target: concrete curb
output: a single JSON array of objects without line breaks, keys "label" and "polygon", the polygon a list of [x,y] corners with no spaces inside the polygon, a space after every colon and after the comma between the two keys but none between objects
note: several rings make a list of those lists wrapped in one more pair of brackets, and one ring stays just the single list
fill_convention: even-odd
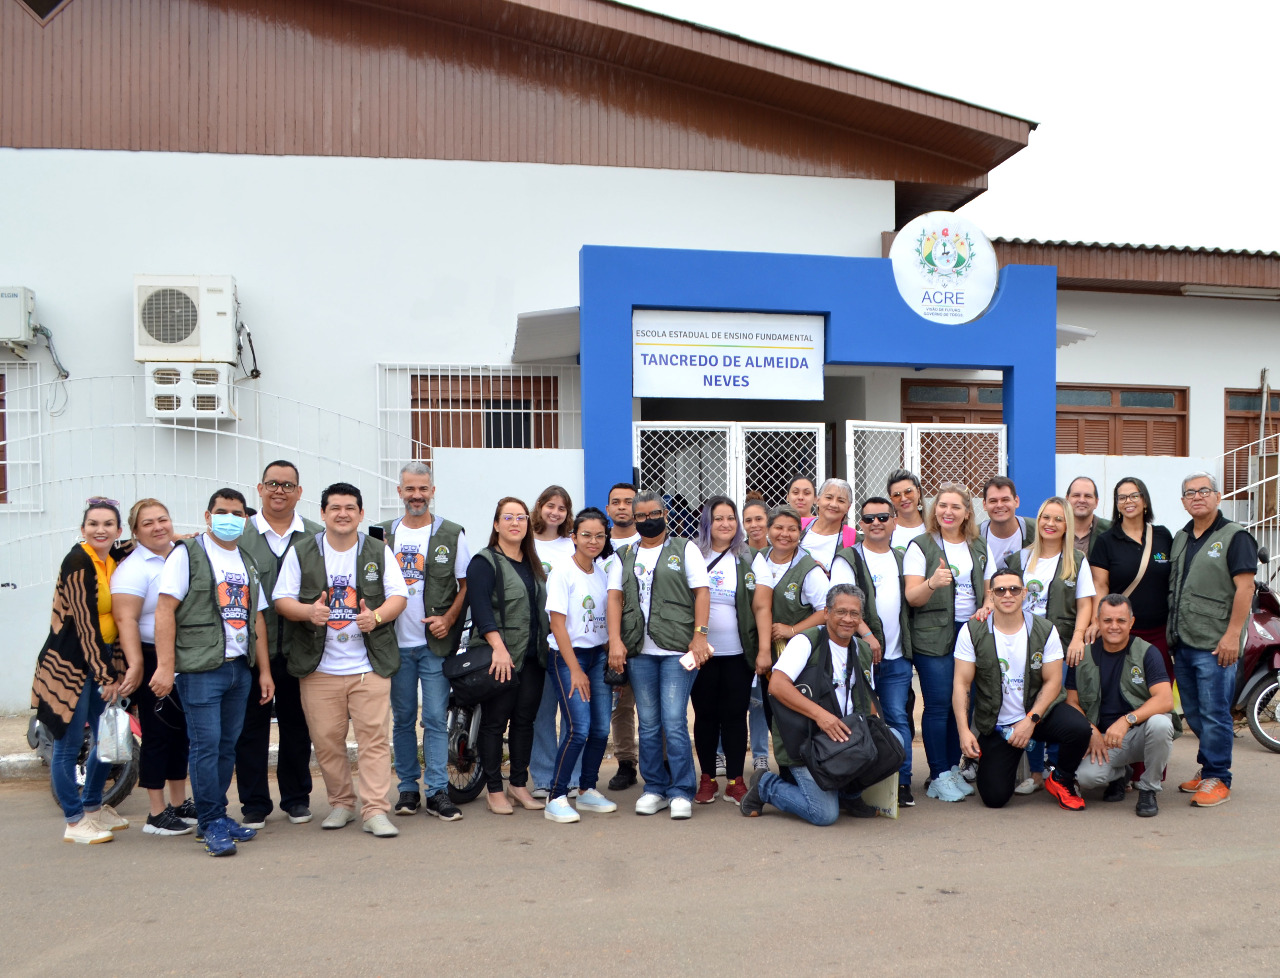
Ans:
[{"label": "concrete curb", "polygon": [[[23,753],[0,756],[0,783],[6,782],[48,779],[50,769],[44,765],[36,753],[32,751]],[[268,767],[273,770],[277,767],[278,747],[275,743],[269,746],[268,759]],[[357,759],[357,744],[350,740],[347,745],[349,763],[355,764]],[[314,750],[311,756],[311,766],[318,771]]]}]

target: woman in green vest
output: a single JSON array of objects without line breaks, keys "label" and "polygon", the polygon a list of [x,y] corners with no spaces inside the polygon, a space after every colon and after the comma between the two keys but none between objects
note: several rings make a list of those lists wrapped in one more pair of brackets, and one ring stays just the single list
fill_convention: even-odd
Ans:
[{"label": "woman in green vest", "polygon": [[800,548],[801,516],[791,506],[781,506],[772,513],[769,520],[769,548],[755,556],[751,567],[757,581],[753,609],[756,621],[758,648],[756,662],[756,674],[766,675],[789,640],[802,631],[825,624],[825,600],[829,582],[818,563]]},{"label": "woman in green vest", "polygon": [[477,746],[487,779],[489,809],[496,814],[512,814],[513,808],[502,788],[502,739],[509,723],[510,797],[527,810],[541,810],[545,805],[532,797],[527,785],[534,722],[544,687],[548,629],[545,576],[535,550],[526,504],[513,497],[504,497],[497,505],[488,546],[473,557],[467,571],[468,595],[473,619],[471,647],[486,643],[492,647],[491,673],[500,681],[517,680],[483,703]]},{"label": "woman in green vest", "polygon": [[724,799],[738,805],[748,791],[743,775],[748,738],[746,720],[758,646],[752,603],[756,582],[735,504],[726,496],[713,496],[704,503],[696,543],[707,563],[710,601],[708,641],[713,655],[699,670],[690,693],[694,713],[694,745],[702,772],[694,803],[709,804],[719,795],[717,754],[722,753],[727,781]]},{"label": "woman in green vest", "polygon": [[903,557],[903,573],[906,599],[911,608],[912,653],[924,702],[921,730],[930,771],[926,785],[929,796],[955,802],[973,791],[959,778],[960,740],[951,706],[954,671],[954,647],[960,628],[973,617],[983,621],[990,614],[990,597],[985,586],[996,568],[989,548],[978,538],[970,494],[964,486],[950,483],[939,488],[924,524],[925,532],[911,540]]},{"label": "woman in green vest", "polygon": [[[1068,545],[1074,538],[1074,517],[1072,509],[1062,497],[1051,497],[1040,506],[1035,523],[1035,536],[1031,546],[1009,555],[1006,566],[1023,577],[1025,587],[1024,610],[1047,619],[1054,625],[1066,654],[1064,669],[1078,664],[1085,652],[1085,635],[1092,623],[1095,588],[1088,562],[1084,554]],[[1030,794],[1043,786],[1046,759],[1045,744],[1034,740],[1028,744],[1030,775],[1014,788],[1017,794]],[[1050,748],[1051,760],[1056,760],[1056,750]]]}]

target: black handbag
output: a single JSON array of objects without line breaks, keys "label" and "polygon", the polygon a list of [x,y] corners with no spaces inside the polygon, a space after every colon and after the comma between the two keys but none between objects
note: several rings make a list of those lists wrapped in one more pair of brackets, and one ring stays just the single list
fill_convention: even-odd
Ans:
[{"label": "black handbag", "polygon": [[611,668],[606,662],[603,679],[605,683],[611,687],[618,687],[628,685],[630,681],[629,676],[629,670],[625,662],[622,670],[618,671]]},{"label": "black handbag", "polygon": [[450,684],[454,701],[459,706],[470,706],[490,699],[517,682],[514,674],[505,682],[500,681],[489,672],[492,662],[492,648],[487,644],[461,649],[456,653],[445,657],[442,666],[443,674]]},{"label": "black handbag", "polygon": [[844,742],[834,741],[819,729],[810,739],[806,765],[817,784],[825,790],[841,790],[851,794],[860,792],[882,780],[901,766],[906,753],[881,717],[854,712],[841,718],[851,733]]},{"label": "black handbag", "polygon": [[899,770],[905,759],[905,749],[895,734],[880,715],[872,715],[863,718],[867,725],[876,750],[875,761],[845,786],[845,790],[850,793],[861,792],[880,782]]}]

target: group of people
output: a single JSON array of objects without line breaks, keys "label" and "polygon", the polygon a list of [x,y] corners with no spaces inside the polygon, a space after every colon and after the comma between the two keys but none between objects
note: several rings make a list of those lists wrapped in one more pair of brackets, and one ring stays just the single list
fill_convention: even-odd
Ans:
[{"label": "group of people", "polygon": [[[781,504],[713,496],[675,533],[667,498],[622,482],[611,487],[605,507],[576,510],[563,487],[549,486],[530,507],[514,496],[498,500],[486,545],[473,553],[462,526],[431,513],[435,486],[426,463],[404,464],[397,487],[403,515],[366,527],[360,489],[338,482],[320,493],[320,524],[296,513],[302,489],[297,466],[281,459],[264,469],[256,512],[237,489],[220,489],[209,499],[204,532],[179,539],[163,502],[142,498],[129,509],[127,545],[118,502],[93,497],[58,578],[50,633],[37,663],[32,705],[55,738],[53,781],[71,843],[104,843],[130,823],[102,801],[107,768],[90,751],[82,788],[73,772],[84,735],[108,705],[132,697],[143,729],[140,784],[150,795],[144,833],[197,836],[211,855],[228,855],[254,836],[274,809],[267,776],[271,716],[277,717],[279,806],[292,824],[310,822],[312,746],[330,805],[321,827],[337,831],[358,818],[375,838],[399,834],[391,815],[462,819],[448,792],[446,659],[458,651],[469,619],[466,654],[486,657],[489,680],[477,741],[490,812],[509,816],[517,805],[563,823],[618,807],[599,790],[599,770],[611,737],[618,770],[607,789],[623,791],[643,779],[635,813],[683,819],[720,797],[754,817],[770,806],[817,824],[876,814],[857,794],[818,786],[803,747],[780,736],[775,706],[837,742],[849,737],[851,713],[878,714],[906,750],[898,775],[897,803],[912,806],[913,669],[919,685],[927,796],[952,803],[975,793],[991,808],[1042,788],[1066,810],[1083,809],[1082,791],[1101,787],[1108,802],[1137,787],[1137,815],[1152,816],[1178,725],[1171,688],[1176,675],[1185,718],[1199,738],[1199,773],[1179,786],[1202,808],[1230,799],[1234,665],[1253,592],[1258,548],[1247,532],[1221,515],[1214,477],[1199,472],[1182,481],[1182,502],[1191,520],[1175,534],[1154,523],[1147,486],[1131,477],[1113,487],[1113,521],[1097,516],[1098,487],[1084,476],[1024,519],[1013,481],[995,476],[984,486],[982,523],[964,486],[943,484],[926,505],[918,477],[902,469],[856,508],[848,482],[793,479]],[[357,739],[360,785],[354,789],[346,742],[349,721]],[[227,814],[233,772],[242,812],[238,821]]]}]

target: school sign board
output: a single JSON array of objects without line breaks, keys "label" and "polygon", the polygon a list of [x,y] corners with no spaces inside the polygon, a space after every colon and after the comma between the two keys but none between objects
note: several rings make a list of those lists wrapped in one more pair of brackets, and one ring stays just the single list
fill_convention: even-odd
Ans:
[{"label": "school sign board", "polygon": [[825,353],[825,317],[818,315],[686,311],[637,309],[632,314],[633,397],[800,400],[822,400]]}]

